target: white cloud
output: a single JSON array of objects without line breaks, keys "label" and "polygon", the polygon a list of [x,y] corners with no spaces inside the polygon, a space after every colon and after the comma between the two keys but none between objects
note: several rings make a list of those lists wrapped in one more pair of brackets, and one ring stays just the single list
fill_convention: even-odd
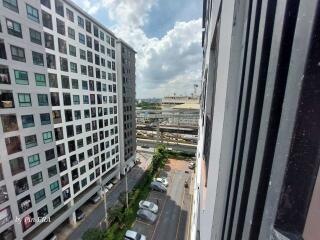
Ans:
[{"label": "white cloud", "polygon": [[89,12],[97,12],[96,8],[103,8],[107,11],[108,17],[116,23],[112,30],[114,31],[116,35],[130,44],[137,52],[136,59],[137,93],[137,97],[160,97],[166,95],[175,93],[180,94],[190,94],[193,89],[193,84],[197,83],[201,75],[202,54],[201,47],[201,19],[192,20],[187,22],[176,22],[173,28],[169,31],[161,38],[153,38],[147,37],[143,30],[143,26],[147,23],[154,6],[158,4],[157,0],[96,0],[95,2],[87,0],[81,0],[84,8]]}]

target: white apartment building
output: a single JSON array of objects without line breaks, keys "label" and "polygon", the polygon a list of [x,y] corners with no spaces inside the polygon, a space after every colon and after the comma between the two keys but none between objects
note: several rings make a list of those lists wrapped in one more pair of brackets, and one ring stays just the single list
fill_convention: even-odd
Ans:
[{"label": "white apartment building", "polygon": [[[118,100],[123,98],[117,93],[117,83],[116,36],[69,0],[1,0],[0,5],[0,153],[0,239],[43,239],[66,220],[75,223],[75,210],[79,208],[93,195],[100,192],[101,186],[115,177],[120,177]],[[51,223],[33,223],[28,219],[50,217]],[[22,221],[17,221],[16,217]]]}]

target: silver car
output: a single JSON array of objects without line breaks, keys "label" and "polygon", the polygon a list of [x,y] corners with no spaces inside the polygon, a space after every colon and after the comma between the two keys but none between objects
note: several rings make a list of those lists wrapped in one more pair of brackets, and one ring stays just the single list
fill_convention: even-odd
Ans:
[{"label": "silver car", "polygon": [[145,209],[150,211],[156,214],[158,211],[158,206],[155,204],[149,201],[147,201],[141,200],[139,203],[139,208],[141,209]]},{"label": "silver car", "polygon": [[157,215],[148,210],[144,209],[139,209],[137,212],[138,219],[148,222],[152,224],[156,222],[157,218]]},{"label": "silver car", "polygon": [[153,191],[154,190],[161,192],[167,192],[167,188],[161,183],[156,181],[152,181],[154,182],[151,182],[150,187]]}]

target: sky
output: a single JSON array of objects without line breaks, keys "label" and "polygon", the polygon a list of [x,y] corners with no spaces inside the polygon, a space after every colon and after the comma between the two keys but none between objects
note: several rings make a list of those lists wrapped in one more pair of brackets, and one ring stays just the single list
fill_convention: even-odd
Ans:
[{"label": "sky", "polygon": [[202,61],[201,36],[202,28],[202,0],[72,0],[100,22],[114,32],[118,38],[119,37],[131,45],[136,50],[136,90],[137,98],[157,98],[175,94],[180,95],[191,94],[194,90],[194,84],[200,85]]}]

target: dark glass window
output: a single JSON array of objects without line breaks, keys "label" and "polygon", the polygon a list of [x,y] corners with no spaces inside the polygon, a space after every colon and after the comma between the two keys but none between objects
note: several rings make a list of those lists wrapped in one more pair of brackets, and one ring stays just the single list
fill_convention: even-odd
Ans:
[{"label": "dark glass window", "polygon": [[50,49],[54,50],[54,39],[53,35],[50,34],[45,32],[44,35],[45,43],[45,47]]},{"label": "dark glass window", "polygon": [[6,19],[7,27],[8,34],[21,38],[22,38],[22,33],[21,24],[12,20],[8,19]]},{"label": "dark glass window", "polygon": [[52,30],[53,29],[52,22],[52,16],[46,12],[42,10],[42,16],[43,26],[48,28]]},{"label": "dark glass window", "polygon": [[62,21],[58,19],[56,19],[57,27],[57,32],[61,34],[61,35],[65,35],[65,23]]},{"label": "dark glass window", "polygon": [[41,45],[42,44],[41,33],[35,30],[30,28],[29,30],[30,34],[30,41],[37,44]]},{"label": "dark glass window", "polygon": [[61,0],[55,0],[55,7],[56,13],[62,16],[63,18],[64,16],[64,9],[63,4]]},{"label": "dark glass window", "polygon": [[52,69],[56,69],[56,64],[55,55],[47,53],[46,56],[47,63],[47,67]]}]

